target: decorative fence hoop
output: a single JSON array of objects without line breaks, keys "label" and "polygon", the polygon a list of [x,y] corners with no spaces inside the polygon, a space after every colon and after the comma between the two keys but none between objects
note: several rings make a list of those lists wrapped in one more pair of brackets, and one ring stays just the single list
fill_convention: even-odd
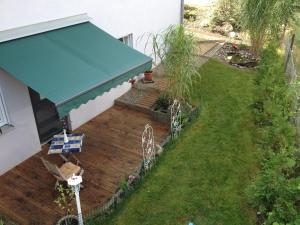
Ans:
[{"label": "decorative fence hoop", "polygon": [[147,124],[142,134],[142,143],[143,157],[144,167],[145,171],[146,171],[151,168],[152,165],[155,159],[155,152],[154,141],[153,128],[148,124]]},{"label": "decorative fence hoop", "polygon": [[180,133],[182,126],[182,121],[181,117],[182,117],[181,105],[179,101],[175,99],[171,107],[171,133],[172,139],[174,139],[178,137]]}]

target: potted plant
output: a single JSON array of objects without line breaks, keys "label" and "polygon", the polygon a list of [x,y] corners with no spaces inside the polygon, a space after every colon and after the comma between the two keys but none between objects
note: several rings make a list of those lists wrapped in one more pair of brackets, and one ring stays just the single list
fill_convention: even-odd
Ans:
[{"label": "potted plant", "polygon": [[58,196],[54,201],[63,212],[64,210],[66,215],[60,219],[57,223],[57,225],[78,225],[78,220],[77,216],[71,214],[72,212],[72,202],[74,198],[74,193],[72,189],[68,186],[66,187],[62,185],[59,185],[57,189],[58,193]]},{"label": "potted plant", "polygon": [[153,79],[153,71],[151,70],[147,70],[149,71],[145,71],[144,74],[145,80],[150,81],[154,80]]}]

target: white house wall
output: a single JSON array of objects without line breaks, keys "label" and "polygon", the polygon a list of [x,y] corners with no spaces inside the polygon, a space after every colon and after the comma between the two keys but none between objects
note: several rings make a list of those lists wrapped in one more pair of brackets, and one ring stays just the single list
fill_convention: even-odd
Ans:
[{"label": "white house wall", "polygon": [[[180,21],[180,16],[181,0],[112,0],[108,1],[100,0],[28,0],[24,1],[16,0],[0,0],[0,30],[4,30],[65,17],[86,13],[92,18],[91,22],[112,35],[117,38],[133,33],[133,47],[144,53],[146,38],[142,39],[140,38],[148,33],[154,33],[158,32],[172,24],[178,24]],[[113,105],[115,98],[120,96],[130,89],[130,85],[126,83],[111,90],[111,91],[82,106],[78,109],[70,111],[70,117],[72,128],[75,129],[81,125],[107,109]],[[145,53],[150,55],[149,49]]]},{"label": "white house wall", "polygon": [[[91,22],[115,37],[119,38],[132,33],[133,35],[133,47],[140,51],[144,52],[146,38],[142,39],[140,38],[148,33],[154,33],[158,32],[172,24],[178,24],[180,21],[180,12],[181,0],[112,0],[108,1],[100,0],[30,0],[23,1],[17,0],[0,0],[0,31],[47,21],[62,18],[79,14],[86,13],[92,18]],[[130,85],[126,83],[111,90],[111,91],[82,106],[78,109],[71,111],[70,116],[73,130],[105,110],[112,106],[115,98],[123,94],[130,89]],[[151,51],[146,51],[145,53],[149,55]]]},{"label": "white house wall", "polygon": [[144,43],[136,43],[137,38],[146,33],[157,32],[167,27],[171,24],[176,24],[180,22],[180,16],[181,0],[112,0],[108,1],[100,0],[30,0],[23,1],[17,0],[0,0],[0,31],[47,21],[71,16],[83,13],[87,13],[93,19],[91,22],[103,29],[117,38],[133,33],[135,42],[134,46],[142,52],[144,49]]},{"label": "white house wall", "polygon": [[14,126],[6,130],[0,136],[0,175],[12,168],[40,150],[40,144],[30,99],[27,87],[0,69],[0,89],[2,90],[3,98],[4,99],[9,121]]}]

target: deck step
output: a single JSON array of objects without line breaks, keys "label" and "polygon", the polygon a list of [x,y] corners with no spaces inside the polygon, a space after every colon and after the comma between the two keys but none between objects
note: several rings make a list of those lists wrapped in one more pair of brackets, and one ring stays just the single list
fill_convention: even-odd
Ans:
[{"label": "deck step", "polygon": [[215,43],[217,44],[203,55],[206,57],[211,58],[215,56],[219,50],[223,47],[224,43]]}]

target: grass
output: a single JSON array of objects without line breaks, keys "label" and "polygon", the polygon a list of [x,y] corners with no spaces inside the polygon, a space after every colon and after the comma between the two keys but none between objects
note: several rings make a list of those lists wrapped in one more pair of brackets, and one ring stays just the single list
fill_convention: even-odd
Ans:
[{"label": "grass", "polygon": [[201,85],[197,87],[193,96],[194,100],[202,105],[201,116],[190,126],[184,131],[179,139],[168,147],[156,166],[144,179],[141,185],[118,208],[107,221],[99,223],[95,217],[90,224],[127,225],[183,225],[191,221],[198,225],[255,225],[255,214],[247,204],[245,193],[245,189],[256,172],[260,156],[253,143],[254,135],[254,126],[250,106],[253,100],[254,72],[244,71],[225,65],[216,61],[210,61],[201,68]]}]

